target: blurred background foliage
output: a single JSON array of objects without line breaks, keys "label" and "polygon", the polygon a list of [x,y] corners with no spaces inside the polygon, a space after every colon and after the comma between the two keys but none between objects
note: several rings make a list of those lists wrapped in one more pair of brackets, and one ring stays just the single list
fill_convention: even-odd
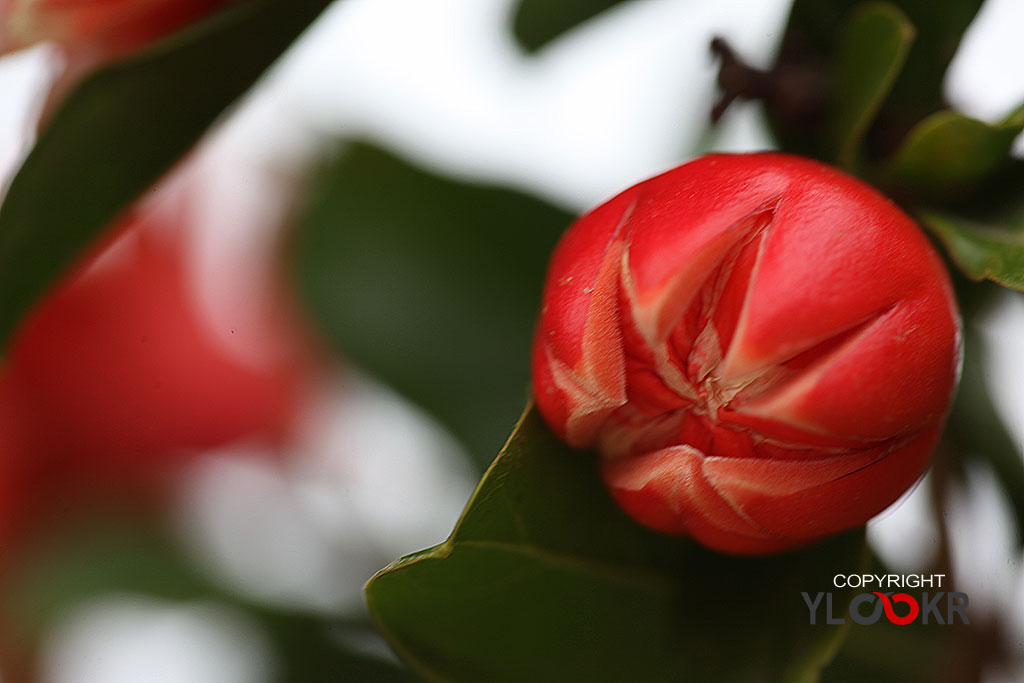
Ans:
[{"label": "blurred background foliage", "polygon": [[[756,63],[729,34],[716,41],[719,105],[684,82],[660,84],[727,126],[737,106],[761,115],[778,147],[837,164],[881,187],[929,229],[954,270],[965,324],[963,382],[932,472],[913,497],[924,511],[908,534],[923,534],[935,544],[914,565],[897,565],[876,537],[870,565],[864,565],[864,535],[855,532],[800,553],[764,560],[722,558],[673,539],[654,539],[611,509],[582,457],[558,445],[529,411],[503,451],[529,395],[528,350],[547,256],[580,206],[462,163],[444,169],[414,144],[383,146],[372,134],[323,124],[304,153],[277,170],[279,186],[296,186],[270,260],[282,274],[310,349],[314,375],[347,381],[360,374],[387,386],[455,436],[438,447],[477,478],[500,451],[450,541],[387,567],[368,587],[376,624],[361,603],[315,605],[263,598],[225,580],[183,542],[172,508],[198,504],[181,487],[197,455],[177,467],[161,461],[156,484],[125,480],[93,492],[76,485],[89,462],[62,471],[64,454],[33,452],[25,424],[54,424],[37,415],[26,420],[23,396],[0,381],[0,681],[91,680],[55,670],[48,644],[75,611],[109,595],[143,596],[157,605],[216,605],[254,625],[265,661],[243,648],[232,656],[264,663],[229,680],[515,680],[564,680],[586,665],[589,680],[621,680],[625,671],[645,680],[1008,681],[1024,675],[1024,626],[1019,621],[1024,514],[1024,459],[994,384],[983,330],[993,310],[1024,288],[1022,163],[1012,152],[1024,124],[1021,106],[990,123],[953,109],[944,87],[947,70],[982,1],[795,0],[770,63]],[[49,110],[0,207],[0,337],[8,341],[59,278],[113,239],[107,226],[156,192],[153,184],[183,157],[188,164],[209,142],[202,134],[249,105],[244,93],[324,8],[327,0],[243,0],[130,56],[97,65]],[[863,565],[880,572],[946,573],[955,589],[997,594],[977,601],[970,626],[809,629],[799,592],[828,590],[834,573],[857,573]],[[300,514],[314,518],[343,491],[345,507],[384,508],[376,489],[413,463],[383,458],[374,436],[353,445],[355,457],[389,466],[360,480],[354,460],[341,461],[341,488],[316,490],[326,475],[297,455],[298,426],[288,445],[259,446],[277,454],[252,460],[310,496]],[[585,22],[609,21],[653,0],[523,0],[504,3],[506,47],[527,60],[557,52]],[[986,570],[956,535],[954,517],[976,510],[969,496],[1003,505],[1014,545],[993,552],[1017,579],[1008,587],[966,583]],[[339,534],[325,554],[360,558],[362,575],[337,577],[353,593],[393,556],[439,541],[425,534],[399,550],[371,532],[370,518],[354,515],[317,526],[319,535]],[[460,486],[414,474],[412,486],[397,493],[405,520],[430,514],[431,497],[466,501]],[[710,129],[691,146],[664,140],[665,160],[680,163],[698,148],[716,149],[719,132]],[[255,493],[251,510],[283,511]],[[287,537],[292,527],[271,525],[268,534]]]},{"label": "blurred background foliage", "polygon": [[345,148],[321,178],[293,248],[300,289],[312,313],[339,352],[436,414],[466,445],[480,468],[487,465],[504,442],[528,395],[528,350],[547,259],[558,237],[572,219],[572,214],[519,192],[455,182],[428,173],[365,143]]}]

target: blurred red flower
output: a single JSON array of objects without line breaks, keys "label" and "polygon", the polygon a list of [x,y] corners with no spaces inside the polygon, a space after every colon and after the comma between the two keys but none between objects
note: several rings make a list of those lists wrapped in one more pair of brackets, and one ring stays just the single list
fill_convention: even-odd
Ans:
[{"label": "blurred red flower", "polygon": [[5,18],[0,27],[0,53],[17,50],[39,42],[51,41],[59,43],[66,48],[102,59],[123,55],[173,32],[215,11],[234,0],[0,0],[0,13]]}]

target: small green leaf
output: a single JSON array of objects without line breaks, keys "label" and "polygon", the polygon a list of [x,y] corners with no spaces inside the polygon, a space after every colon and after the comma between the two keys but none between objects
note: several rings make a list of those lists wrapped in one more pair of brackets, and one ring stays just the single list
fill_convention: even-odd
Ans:
[{"label": "small green leaf", "polygon": [[915,36],[914,27],[899,8],[887,2],[866,2],[857,6],[849,18],[841,35],[837,55],[832,110],[833,148],[839,165],[853,171],[858,161],[860,147],[867,132],[900,74]]},{"label": "small green leaf", "polygon": [[883,121],[878,142],[881,148],[899,141],[911,127],[929,115],[946,107],[943,85],[947,70],[957,51],[963,36],[985,0],[945,0],[939,5],[932,0],[890,0],[905,13],[916,30],[916,37],[899,78],[888,99],[880,116]]},{"label": "small green leaf", "polygon": [[687,540],[659,535],[639,527],[616,508],[599,480],[594,454],[572,451],[553,436],[535,410],[529,409],[507,444],[484,477],[454,533],[444,544],[397,561],[377,574],[366,587],[371,614],[396,651],[431,680],[467,681],[813,681],[836,651],[845,630],[824,624],[824,608],[813,626],[802,593],[834,592],[834,615],[844,614],[852,594],[831,587],[834,574],[862,571],[866,558],[862,531],[845,534],[808,549],[769,558],[733,557],[710,552]]},{"label": "small green leaf", "polygon": [[922,222],[940,238],[957,266],[972,280],[988,279],[1013,289],[1024,291],[1024,232],[1003,227],[999,228],[931,210],[925,210],[918,213]]},{"label": "small green leaf", "polygon": [[[832,109],[831,115],[795,116],[789,108],[801,99],[795,96],[814,81],[808,73],[841,85],[847,76],[834,80],[844,72],[855,73],[864,70],[885,76],[887,55],[892,55],[891,35],[885,29],[877,35],[864,35],[852,44],[848,44],[848,18],[860,12],[875,12],[881,3],[858,0],[794,0],[776,64],[779,90],[768,104],[768,115],[783,149],[832,161],[841,150],[846,156],[842,163],[855,163],[846,141],[847,131],[859,131],[870,162],[889,156],[912,126],[936,111],[947,107],[943,92],[943,78],[963,36],[984,0],[949,0],[937,8],[933,0],[891,0],[884,4],[893,18],[898,11],[903,27],[912,26],[916,32],[912,47],[901,60],[898,76],[886,89],[880,108],[872,100],[870,82],[859,83],[858,106],[845,113],[845,125],[839,126],[833,117],[842,109]],[[833,92],[833,103],[854,98],[854,93],[843,93],[843,85]],[[861,106],[870,102],[874,109],[865,129]],[[855,54],[864,56],[864,63],[848,60]]]},{"label": "small green leaf", "polygon": [[513,31],[519,43],[529,51],[537,51],[569,29],[624,1],[625,0],[520,0],[513,19]]},{"label": "small green leaf", "polygon": [[136,197],[172,165],[231,103],[238,98],[330,1],[328,0],[253,0],[238,3],[214,17],[126,61],[107,66],[84,81],[60,106],[12,183],[0,211],[0,347],[5,346],[20,317],[43,290]]},{"label": "small green leaf", "polygon": [[922,121],[908,134],[882,174],[882,181],[885,186],[913,192],[929,199],[949,199],[949,194],[960,195],[997,170],[1007,161],[1013,142],[1024,128],[1024,105],[1000,123],[992,125],[949,110],[938,112]]},{"label": "small green leaf", "polygon": [[376,375],[435,415],[462,439],[482,467],[491,459],[518,416],[529,384],[528,354],[547,261],[557,239],[572,220],[572,215],[521,193],[446,180],[410,166],[392,156],[364,145],[348,148],[323,179],[295,241],[295,268],[300,291],[310,310],[340,354]]}]

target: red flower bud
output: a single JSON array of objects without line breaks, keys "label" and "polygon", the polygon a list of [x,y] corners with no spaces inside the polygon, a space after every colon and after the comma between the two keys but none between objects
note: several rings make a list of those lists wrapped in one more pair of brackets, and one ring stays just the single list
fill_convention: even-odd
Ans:
[{"label": "red flower bud", "polygon": [[[278,328],[289,317],[285,311],[268,311],[260,318],[237,317],[249,326],[228,332],[225,321],[207,318],[202,309],[188,240],[190,196],[167,195],[163,203],[130,211],[112,228],[113,243],[104,245],[62,279],[28,314],[14,336],[0,377],[15,398],[24,459],[56,464],[64,473],[138,485],[163,478],[203,451],[243,439],[280,442],[287,438],[312,387],[313,353],[298,331]],[[225,343],[229,337],[250,353],[247,357]]]},{"label": "red flower bud", "polygon": [[602,476],[621,507],[639,522],[666,533],[690,535],[707,546],[731,553],[764,553],[799,546],[821,536],[861,525],[895,500],[924,472],[947,411],[960,363],[960,331],[954,298],[944,265],[914,223],[891,202],[862,183],[820,163],[780,154],[706,156],[628,189],[575,222],[559,243],[549,268],[532,360],[537,405],[552,429],[574,447],[596,447],[603,457]]},{"label": "red flower bud", "polygon": [[58,45],[65,65],[58,78],[51,83],[39,117],[40,126],[51,119],[58,105],[82,76],[101,64],[124,57],[213,13],[235,0],[0,0],[0,56],[42,42],[52,42]]},{"label": "red flower bud", "polygon": [[0,52],[14,50],[42,41],[54,41],[74,49],[110,58],[130,52],[202,18],[234,0],[0,0],[0,15],[4,20],[0,26]]}]

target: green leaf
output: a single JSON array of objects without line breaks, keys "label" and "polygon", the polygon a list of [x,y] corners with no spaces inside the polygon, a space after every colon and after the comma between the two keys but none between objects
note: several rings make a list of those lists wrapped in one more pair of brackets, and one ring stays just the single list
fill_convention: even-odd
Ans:
[{"label": "green leaf", "polygon": [[14,572],[9,569],[3,585],[3,614],[22,631],[21,637],[37,638],[53,626],[69,608],[88,599],[113,593],[142,594],[169,601],[181,601],[223,595],[186,563],[185,558],[173,553],[167,540],[151,528],[129,522],[80,523],[69,519],[66,527],[44,538],[36,539],[29,552],[18,557]]},{"label": "green leaf", "polygon": [[988,279],[1013,289],[1024,291],[1024,232],[1018,229],[1010,229],[1008,224],[996,227],[952,215],[931,210],[924,210],[918,213],[922,223],[940,238],[956,265],[972,280]]},{"label": "green leaf", "polygon": [[571,221],[571,214],[519,193],[446,180],[412,167],[390,155],[363,145],[347,149],[323,179],[295,242],[295,271],[305,303],[339,353],[366,369],[430,411],[456,433],[483,466],[491,459],[520,413],[529,383],[528,354],[548,257],[558,237]]},{"label": "green leaf", "polygon": [[834,574],[862,571],[866,557],[862,531],[836,537],[809,549],[769,558],[733,557],[710,552],[689,541],[655,534],[634,524],[614,505],[599,479],[594,454],[570,450],[549,431],[535,410],[529,408],[506,446],[485,475],[452,536],[443,544],[395,562],[372,578],[366,589],[371,614],[398,654],[430,679],[457,681],[812,681],[835,652],[844,632],[840,627],[809,624],[809,612],[800,592],[834,591],[836,615],[844,611],[852,595],[832,588]]},{"label": "green leaf", "polygon": [[882,174],[882,181],[886,186],[916,193],[932,200],[948,200],[951,195],[961,195],[997,170],[1007,161],[1014,141],[1024,128],[1024,105],[1001,122],[993,125],[947,110],[936,113],[922,121],[908,134]]},{"label": "green leaf", "polygon": [[899,78],[888,99],[880,116],[883,120],[877,144],[883,148],[900,140],[911,127],[927,116],[946,107],[943,85],[946,72],[959,47],[961,40],[985,0],[946,0],[939,6],[932,0],[892,0],[907,16],[917,32],[915,40]]},{"label": "green leaf", "polygon": [[20,317],[43,290],[138,195],[159,178],[254,81],[326,6],[330,0],[254,0],[240,3],[206,21],[126,61],[110,65],[87,78],[60,106],[12,183],[0,211],[0,347],[5,346]]},{"label": "green leaf", "polygon": [[[883,619],[869,627],[852,628],[837,657],[823,673],[821,683],[931,683],[950,679],[945,675],[967,656],[963,630],[955,626],[923,625],[916,621],[907,625],[894,625]],[[872,573],[883,574],[882,570],[876,568]]]},{"label": "green leaf", "polygon": [[914,27],[899,8],[887,2],[865,2],[855,8],[840,36],[835,73],[832,121],[833,148],[839,165],[853,171],[858,161],[860,147],[867,131],[894,85],[906,59],[915,35]]},{"label": "green leaf", "polygon": [[[943,78],[963,36],[984,0],[948,0],[938,10],[933,0],[892,0],[886,4],[859,0],[794,0],[775,68],[797,76],[789,84],[781,83],[775,106],[770,102],[768,113],[783,149],[827,160],[835,159],[840,150],[846,155],[844,163],[851,162],[846,131],[858,131],[863,137],[870,162],[889,155],[913,126],[927,116],[946,107],[943,91]],[[880,107],[871,113],[873,121],[864,130],[861,106],[842,114],[847,118],[844,125],[837,123],[833,116],[842,109],[832,109],[832,114],[809,120],[788,116],[784,103],[792,103],[793,92],[808,82],[801,72],[841,78],[835,83],[848,82],[843,72],[855,72],[869,65],[875,74],[884,75],[886,52],[891,55],[892,36],[885,31],[877,36],[867,35],[848,45],[846,19],[860,12],[874,12],[883,5],[892,17],[899,13],[903,27],[912,26],[915,32],[912,48],[901,59],[901,68],[894,82],[888,85]],[[871,98],[870,82],[854,83],[860,93],[856,100],[865,105]],[[845,50],[852,50],[865,56],[864,67],[843,56]],[[833,102],[854,98],[839,87],[833,91]]]},{"label": "green leaf", "polygon": [[538,50],[566,31],[579,24],[624,1],[625,0],[520,0],[513,19],[513,31],[520,45],[530,51]]}]

